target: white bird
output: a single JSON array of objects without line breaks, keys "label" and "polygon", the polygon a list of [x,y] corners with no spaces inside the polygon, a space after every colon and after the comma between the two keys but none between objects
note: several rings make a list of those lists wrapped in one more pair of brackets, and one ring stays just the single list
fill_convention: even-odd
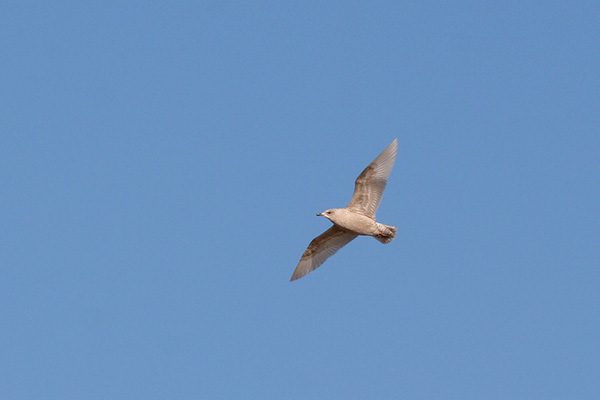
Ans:
[{"label": "white bird", "polygon": [[394,226],[387,225],[376,222],[376,212],[378,208],[389,176],[394,165],[398,146],[396,138],[375,160],[366,167],[356,180],[353,197],[346,208],[330,209],[316,215],[328,218],[334,225],[326,231],[311,241],[301,258],[290,280],[293,281],[302,277],[315,270],[340,249],[359,235],[372,236],[382,243],[387,244],[393,240],[398,229]]}]

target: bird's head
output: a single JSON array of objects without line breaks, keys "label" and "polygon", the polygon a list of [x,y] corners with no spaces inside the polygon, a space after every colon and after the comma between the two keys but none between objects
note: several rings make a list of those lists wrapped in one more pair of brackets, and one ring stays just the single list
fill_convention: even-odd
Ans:
[{"label": "bird's head", "polygon": [[336,210],[334,209],[329,209],[321,213],[317,213],[316,215],[318,216],[322,216],[327,218],[331,220],[331,219],[335,214]]}]

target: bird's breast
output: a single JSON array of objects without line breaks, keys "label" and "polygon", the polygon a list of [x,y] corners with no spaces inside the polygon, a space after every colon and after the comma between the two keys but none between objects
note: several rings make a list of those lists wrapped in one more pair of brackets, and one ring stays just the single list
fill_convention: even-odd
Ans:
[{"label": "bird's breast", "polygon": [[372,235],[377,234],[378,231],[374,220],[370,218],[363,215],[346,210],[339,210],[343,212],[338,211],[339,215],[338,214],[333,222],[343,228],[358,234],[361,235]]}]

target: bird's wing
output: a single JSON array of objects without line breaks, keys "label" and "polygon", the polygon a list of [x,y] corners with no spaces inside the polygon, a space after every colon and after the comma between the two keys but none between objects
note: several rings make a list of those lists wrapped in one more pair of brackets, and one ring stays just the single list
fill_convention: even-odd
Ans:
[{"label": "bird's wing", "polygon": [[373,162],[366,167],[356,180],[354,193],[350,203],[348,204],[347,209],[374,219],[382,197],[386,184],[388,178],[394,165],[397,153],[397,139],[395,139]]},{"label": "bird's wing", "polygon": [[338,250],[358,236],[358,235],[344,230],[336,225],[333,226],[311,241],[309,245],[303,254],[290,280],[293,281],[302,277],[313,271],[321,265],[331,256],[335,254]]}]

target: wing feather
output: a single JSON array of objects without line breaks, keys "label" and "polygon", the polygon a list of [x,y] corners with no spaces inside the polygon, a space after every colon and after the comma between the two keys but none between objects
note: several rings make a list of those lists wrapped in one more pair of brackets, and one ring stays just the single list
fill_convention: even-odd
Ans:
[{"label": "wing feather", "polygon": [[395,139],[374,161],[365,168],[355,181],[355,188],[353,196],[350,203],[348,204],[347,209],[375,219],[375,215],[380,203],[389,176],[394,165],[397,153],[397,139]]},{"label": "wing feather", "polygon": [[302,277],[313,271],[317,268],[344,246],[358,236],[357,235],[344,230],[336,225],[334,225],[323,233],[312,240],[302,256],[290,280],[293,281]]}]

